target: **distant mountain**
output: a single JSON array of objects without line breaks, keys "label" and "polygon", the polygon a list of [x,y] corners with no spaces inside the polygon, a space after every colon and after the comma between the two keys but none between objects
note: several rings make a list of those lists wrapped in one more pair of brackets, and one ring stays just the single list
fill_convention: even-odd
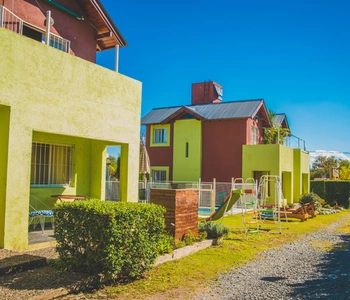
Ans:
[{"label": "distant mountain", "polygon": [[320,156],[331,157],[333,156],[338,159],[345,160],[349,160],[350,162],[350,152],[329,151],[324,150],[318,150],[314,151],[309,151],[310,153],[310,161],[311,165],[313,164],[316,158],[316,157]]}]

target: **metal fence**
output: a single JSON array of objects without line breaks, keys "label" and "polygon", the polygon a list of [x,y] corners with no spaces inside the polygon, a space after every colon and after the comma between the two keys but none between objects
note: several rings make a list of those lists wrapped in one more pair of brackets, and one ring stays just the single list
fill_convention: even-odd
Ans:
[{"label": "metal fence", "polygon": [[[199,180],[198,182],[178,181],[165,182],[139,181],[139,193],[138,201],[149,203],[150,201],[150,189],[154,188],[159,189],[193,189],[198,190],[198,207],[210,208],[214,205],[216,207],[220,206],[230,194],[232,189],[255,189],[256,185],[254,181],[245,183],[233,180],[230,182],[216,182],[214,178],[213,182],[202,182]],[[116,201],[120,201],[120,181],[106,181],[106,200]],[[234,206],[234,208],[240,208],[241,204],[240,199]]]}]

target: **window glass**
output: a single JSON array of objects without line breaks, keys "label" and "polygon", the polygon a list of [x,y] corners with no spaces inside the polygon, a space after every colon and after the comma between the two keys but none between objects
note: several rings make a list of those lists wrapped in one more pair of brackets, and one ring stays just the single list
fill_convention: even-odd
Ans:
[{"label": "window glass", "polygon": [[63,145],[40,143],[33,143],[32,146],[31,175],[31,185],[35,185],[39,186],[46,185],[71,185],[72,163],[73,146],[69,145]]},{"label": "window glass", "polygon": [[253,126],[251,128],[251,143],[252,145],[259,144],[258,137],[258,128]]},{"label": "window glass", "polygon": [[168,139],[167,129],[165,128],[161,128],[159,129],[154,129],[154,143],[167,143]]},{"label": "window glass", "polygon": [[166,171],[164,170],[153,170],[153,176],[152,176],[154,181],[166,181]]}]

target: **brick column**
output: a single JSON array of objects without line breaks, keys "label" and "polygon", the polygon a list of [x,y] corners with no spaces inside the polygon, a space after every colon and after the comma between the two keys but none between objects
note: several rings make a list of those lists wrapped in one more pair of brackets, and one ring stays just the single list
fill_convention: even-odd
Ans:
[{"label": "brick column", "polygon": [[196,234],[198,231],[198,191],[189,189],[150,189],[150,202],[154,204],[160,205],[166,208],[165,218],[166,230],[178,240],[181,240],[188,230]]}]

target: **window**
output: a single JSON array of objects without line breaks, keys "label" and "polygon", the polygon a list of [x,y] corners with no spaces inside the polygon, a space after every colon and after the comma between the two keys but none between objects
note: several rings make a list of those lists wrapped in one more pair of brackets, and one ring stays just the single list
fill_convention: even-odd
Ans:
[{"label": "window", "polygon": [[151,125],[150,132],[150,146],[153,147],[166,147],[170,146],[170,124],[158,124],[154,125]]},{"label": "window", "polygon": [[258,133],[258,128],[253,126],[251,128],[251,144],[254,145],[259,144]]},{"label": "window", "polygon": [[188,158],[189,156],[189,144],[190,143],[186,142],[185,147],[185,157]]},{"label": "window", "polygon": [[152,177],[154,181],[166,181],[166,171],[164,170],[153,170],[152,175],[153,175]]},{"label": "window", "polygon": [[32,144],[31,176],[31,185],[34,186],[57,185],[61,186],[64,185],[71,185],[72,181],[72,166],[73,146],[69,145],[65,145],[42,143],[36,143]]},{"label": "window", "polygon": [[168,134],[167,133],[167,129],[163,128],[159,129],[154,129],[154,143],[157,144],[162,143],[167,143],[167,138]]}]

